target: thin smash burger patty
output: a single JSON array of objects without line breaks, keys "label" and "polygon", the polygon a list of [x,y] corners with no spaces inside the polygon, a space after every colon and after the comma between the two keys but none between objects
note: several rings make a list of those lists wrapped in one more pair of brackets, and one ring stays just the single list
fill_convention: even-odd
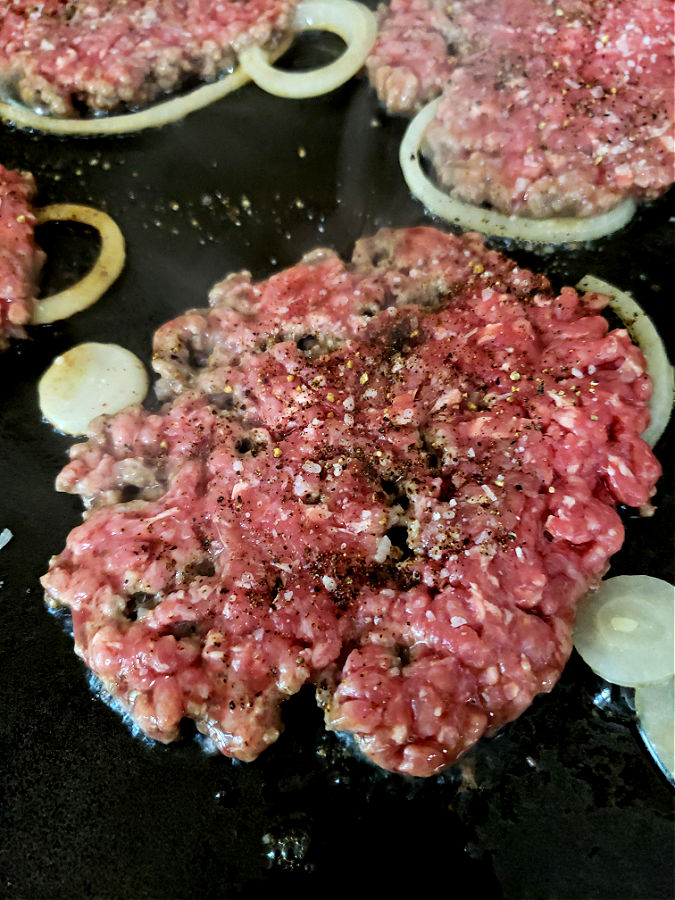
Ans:
[{"label": "thin smash burger patty", "polygon": [[461,199],[476,204],[486,202],[503,212],[535,217],[598,215],[630,196],[638,200],[653,200],[673,182],[673,6],[671,0],[518,0],[457,0],[393,0],[379,11],[380,33],[367,65],[378,94],[391,112],[412,113],[438,95],[442,97],[437,115],[425,134],[430,158],[439,181]]},{"label": "thin smash burger patty", "polygon": [[640,434],[647,425],[650,385],[641,353],[624,330],[611,331],[599,312],[607,298],[565,288],[556,296],[546,279],[485,248],[477,234],[454,237],[429,228],[386,230],[358,243],[348,266],[329,251],[317,251],[295,266],[255,285],[247,272],[230,276],[211,290],[209,309],[191,311],[158,329],[154,347],[161,410],[155,414],[137,406],[98,421],[58,478],[58,489],[81,495],[91,510],[42,578],[49,604],[71,607],[77,652],[146,733],[164,742],[178,738],[181,719],[188,716],[227,755],[251,761],[280,734],[279,704],[306,683],[315,684],[328,728],[352,733],[362,751],[384,769],[424,776],[441,771],[481,737],[518,716],[539,692],[551,690],[571,651],[570,630],[577,600],[599,580],[624,535],[614,504],[642,505],[652,495],[660,468]]},{"label": "thin smash burger patty", "polygon": [[34,238],[35,218],[32,206],[32,200],[35,194],[35,184],[31,173],[11,171],[0,165],[0,349],[5,349],[11,337],[25,337],[23,326],[30,322],[36,290],[36,279],[44,259],[44,254],[36,245]]},{"label": "thin smash burger patty", "polygon": [[297,0],[114,0],[46,0],[37,4],[32,0],[11,0],[0,5],[0,80],[27,105],[58,115],[74,115],[83,106],[94,111],[110,111],[121,105],[132,107],[144,104],[180,86],[191,76],[208,81],[234,68],[237,52],[248,45],[272,45],[289,26]]}]

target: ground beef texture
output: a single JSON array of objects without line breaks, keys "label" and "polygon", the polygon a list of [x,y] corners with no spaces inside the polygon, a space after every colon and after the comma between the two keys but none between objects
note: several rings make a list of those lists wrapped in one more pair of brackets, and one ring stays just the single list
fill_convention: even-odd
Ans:
[{"label": "ground beef texture", "polygon": [[463,0],[450,4],[436,0],[395,0],[380,9],[380,35],[367,64],[371,79],[390,112],[411,113],[438,95],[442,97],[436,118],[427,131],[427,150],[438,180],[458,198],[476,204],[486,203],[503,212],[535,217],[596,215],[610,209],[627,197],[649,201],[664,191],[674,180],[673,137],[673,3],[669,0],[562,0],[553,4],[536,0]]},{"label": "ground beef texture", "polygon": [[290,25],[297,0],[94,0],[46,0],[37,4],[31,0],[11,0],[0,4],[0,79],[9,91],[28,106],[59,116],[70,116],[89,110],[96,112],[139,107],[193,79],[210,81],[235,67],[237,52],[250,44],[273,45]]},{"label": "ground beef texture", "polygon": [[351,734],[363,754],[385,769],[424,777],[448,767],[480,738],[520,715],[538,693],[551,691],[571,651],[570,632],[578,599],[602,577],[624,537],[616,503],[638,507],[652,496],[660,467],[640,435],[647,422],[651,387],[642,355],[624,330],[611,331],[599,312],[607,298],[552,290],[546,279],[487,249],[477,235],[452,236],[427,228],[382,232],[358,242],[349,265],[329,251],[317,251],[297,265],[257,284],[242,272],[213,287],[209,309],[193,310],[158,329],[154,346],[160,411],[134,407],[93,424],[88,441],[75,445],[57,487],[83,497],[89,510],[43,578],[48,603],[72,610],[76,650],[110,693],[149,736],[174,741],[186,716],[228,756],[251,761],[281,734],[280,704],[306,684],[315,685],[328,729]]}]

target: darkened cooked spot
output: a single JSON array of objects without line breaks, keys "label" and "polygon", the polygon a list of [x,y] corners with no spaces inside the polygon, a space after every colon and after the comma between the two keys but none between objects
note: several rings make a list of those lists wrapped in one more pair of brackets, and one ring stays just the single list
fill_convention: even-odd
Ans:
[{"label": "darkened cooked spot", "polygon": [[159,604],[160,600],[156,595],[143,592],[136,592],[129,597],[125,609],[125,615],[131,621],[137,620],[138,610],[142,608],[148,610],[152,610]]},{"label": "darkened cooked spot", "polygon": [[387,248],[379,248],[373,252],[371,259],[373,266],[378,266],[383,263],[388,263],[390,259],[390,254]]},{"label": "darkened cooked spot", "polygon": [[193,577],[213,577],[215,574],[215,564],[213,560],[208,558],[204,558],[188,565],[185,569],[183,575],[184,580],[189,580]]},{"label": "darkened cooked spot", "polygon": [[230,411],[234,409],[234,399],[232,393],[217,392],[209,395],[210,402],[218,409],[223,410]]},{"label": "darkened cooked spot", "polygon": [[122,489],[120,498],[121,502],[129,502],[137,498],[141,490],[138,486],[130,484],[126,484]]},{"label": "darkened cooked spot", "polygon": [[390,495],[396,495],[396,482],[392,480],[382,479],[382,487],[385,492]]},{"label": "darkened cooked spot", "polygon": [[410,558],[414,554],[408,545],[407,541],[408,537],[408,531],[406,526],[402,525],[394,525],[385,533],[392,545],[391,554],[400,561]]},{"label": "darkened cooked spot", "polygon": [[198,348],[191,342],[187,344],[188,358],[188,364],[193,368],[205,368],[208,364],[210,352],[203,348]]},{"label": "darkened cooked spot", "polygon": [[400,479],[395,480],[387,479],[381,479],[381,483],[382,489],[385,493],[391,499],[392,505],[398,505],[404,510],[409,509],[409,500],[406,494]]},{"label": "darkened cooked spot", "polygon": [[444,477],[442,481],[439,499],[444,502],[446,502],[454,498],[456,491],[455,487],[450,477]]},{"label": "darkened cooked spot", "polygon": [[309,353],[318,346],[319,340],[313,335],[309,334],[303,336],[296,341],[297,347],[304,353]]},{"label": "darkened cooked spot", "polygon": [[397,657],[402,668],[406,666],[410,663],[411,656],[409,647],[405,645],[398,643],[394,645],[393,651],[396,657]]}]

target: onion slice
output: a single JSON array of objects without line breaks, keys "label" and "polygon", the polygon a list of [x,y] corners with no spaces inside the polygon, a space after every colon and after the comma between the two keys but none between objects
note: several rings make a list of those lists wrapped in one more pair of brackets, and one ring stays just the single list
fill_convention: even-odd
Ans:
[{"label": "onion slice", "polygon": [[[369,9],[355,0],[302,0],[296,10],[292,31],[271,50],[255,46],[243,49],[239,55],[239,65],[233,72],[214,82],[195,89],[186,95],[165,100],[137,112],[83,119],[64,118],[41,114],[13,100],[0,100],[0,118],[13,125],[52,134],[79,135],[123,134],[161,126],[180,120],[190,113],[213,103],[252,80],[263,89],[279,96],[294,98],[313,97],[332,90],[345,82],[360,69],[374,43],[377,29],[375,17]],[[272,64],[288,49],[297,31],[306,30],[329,30],[343,38],[347,44],[345,52],[336,60],[324,67],[307,72],[293,73],[276,70]]]},{"label": "onion slice", "polygon": [[240,67],[262,89],[277,96],[297,99],[317,96],[335,89],[351,78],[362,66],[375,41],[378,26],[373,13],[364,5],[353,0],[302,0],[297,7],[293,26],[296,31],[309,30],[321,30],[333,32],[341,37],[348,46],[340,57],[324,67],[304,72],[282,72],[270,64],[263,50],[256,46],[247,47],[239,53]]},{"label": "onion slice", "polygon": [[587,664],[600,676],[611,683],[632,687],[638,686],[672,677],[675,671],[674,637],[675,588],[667,582],[650,576],[618,576],[602,582],[599,588],[585,597],[579,605],[574,632],[574,646]]},{"label": "onion slice", "polygon": [[139,111],[125,114],[82,119],[66,118],[44,115],[15,102],[0,101],[0,118],[13,125],[52,134],[74,135],[122,134],[165,125],[183,118],[188,114],[210,104],[247,83],[249,79],[238,67],[234,72],[211,84],[206,84],[183,96],[164,101]]},{"label": "onion slice", "polygon": [[421,201],[429,212],[464,229],[497,236],[535,243],[561,243],[593,240],[612,233],[625,226],[634,215],[636,206],[632,198],[628,198],[606,213],[586,218],[562,217],[539,219],[504,214],[456,199],[440,189],[429,180],[422,168],[419,157],[426,130],[436,114],[441,98],[437,98],[422,109],[409,124],[400,147],[399,159],[404,178],[412,194]]},{"label": "onion slice", "polygon": [[660,682],[639,687],[635,693],[635,706],[640,730],[648,748],[671,782],[675,787],[675,679],[671,678]]},{"label": "onion slice", "polygon": [[619,290],[611,284],[591,275],[587,275],[577,284],[577,288],[583,291],[603,294],[609,297],[609,305],[613,312],[621,319],[632,338],[642,351],[645,357],[648,373],[653,381],[653,389],[649,403],[651,418],[650,424],[641,437],[651,445],[655,445],[665,430],[669,421],[673,404],[675,387],[673,368],[668,359],[666,348],[653,322],[638,303],[628,294]]},{"label": "onion slice", "polygon": [[77,345],[55,359],[40,379],[38,387],[40,409],[45,418],[60,431],[72,435],[84,435],[91,420],[103,414],[114,414],[129,405],[142,402],[148,390],[149,380],[145,367],[133,353],[116,344],[85,343]]},{"label": "onion slice", "polygon": [[[162,126],[180,120],[192,112],[207,106],[248,83],[251,78],[238,66],[233,72],[212,83],[203,85],[184,95],[159,102],[145,109],[136,112],[82,119],[64,118],[41,114],[14,101],[0,100],[0,118],[11,124],[47,133],[67,135],[80,135],[124,134]],[[271,60],[275,60],[285,52],[293,41],[293,35],[287,35],[273,50],[265,51]]]},{"label": "onion slice", "polygon": [[104,212],[85,206],[70,204],[54,204],[36,210],[36,221],[38,225],[51,221],[72,221],[88,225],[96,229],[100,235],[101,245],[98,257],[91,270],[78,282],[65,290],[51,296],[35,301],[32,318],[32,325],[48,324],[68,317],[94,304],[119,276],[125,262],[125,247],[123,235],[114,220]]}]

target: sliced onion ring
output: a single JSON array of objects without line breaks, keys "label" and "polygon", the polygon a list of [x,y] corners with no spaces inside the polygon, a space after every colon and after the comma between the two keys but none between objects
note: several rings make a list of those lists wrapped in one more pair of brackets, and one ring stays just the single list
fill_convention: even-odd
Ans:
[{"label": "sliced onion ring", "polygon": [[147,371],[139,359],[131,352],[115,344],[86,343],[77,345],[55,359],[40,379],[38,387],[40,408],[44,417],[60,431],[73,435],[85,434],[90,421],[103,414],[114,414],[129,405],[142,402],[146,395],[149,383]]},{"label": "sliced onion ring", "polygon": [[675,679],[671,678],[660,682],[639,687],[635,691],[635,705],[638,722],[643,738],[648,748],[671,782],[675,787]]},{"label": "sliced onion ring", "polygon": [[[302,0],[296,10],[292,33],[288,35],[272,50],[256,46],[243,49],[239,56],[240,65],[230,74],[211,84],[204,85],[183,96],[160,102],[141,111],[97,118],[75,119],[44,115],[13,101],[0,100],[0,118],[14,125],[47,133],[74,135],[122,134],[165,125],[179,119],[218,100],[252,80],[265,90],[283,97],[296,98],[316,96],[334,89],[345,82],[361,68],[375,40],[377,27],[375,18],[368,8],[353,0]],[[332,31],[342,37],[348,45],[341,57],[325,67],[308,72],[290,73],[275,69],[272,64],[288,49],[296,32],[305,29]]]},{"label": "sliced onion ring", "polygon": [[[239,67],[214,83],[205,84],[184,95],[159,102],[143,110],[123,114],[81,119],[73,118],[64,118],[41,114],[14,101],[0,101],[0,118],[11,124],[47,133],[67,135],[81,135],[124,134],[161,126],[180,120],[192,112],[207,106],[248,83],[251,78]],[[285,52],[292,42],[293,35],[287,35],[273,50],[267,51],[270,59],[275,60]]]},{"label": "sliced onion ring", "polygon": [[593,240],[612,233],[625,226],[634,215],[636,206],[632,198],[628,198],[606,213],[586,218],[562,217],[539,219],[504,214],[494,210],[490,210],[456,199],[434,185],[425,174],[420,163],[419,154],[427,128],[435,116],[441,98],[437,98],[422,109],[409,124],[400,147],[399,160],[405,180],[412,194],[433,214],[464,229],[497,236],[536,243],[561,243]]},{"label": "sliced onion ring", "polygon": [[672,677],[675,671],[674,638],[675,588],[667,582],[650,576],[619,576],[603,581],[597,590],[587,595],[579,604],[574,632],[574,646],[587,664],[599,675],[609,682],[630,687],[638,686]]},{"label": "sliced onion ring", "polygon": [[125,262],[125,247],[123,235],[114,220],[104,212],[85,206],[70,204],[54,204],[36,210],[37,225],[52,221],[72,221],[88,225],[96,229],[100,235],[101,245],[98,257],[92,268],[80,281],[63,291],[35,302],[33,311],[32,324],[48,324],[68,317],[94,304],[119,276]]},{"label": "sliced onion ring", "polygon": [[619,290],[611,284],[591,275],[587,275],[576,285],[580,291],[604,294],[610,298],[609,306],[622,321],[633,339],[643,352],[647,365],[647,370],[653,382],[653,389],[649,404],[651,417],[650,424],[641,436],[652,446],[656,444],[668,425],[673,405],[675,386],[673,367],[669,362],[665,346],[653,322],[638,303],[628,294]]},{"label": "sliced onion ring", "polygon": [[265,53],[257,46],[246,47],[239,55],[240,66],[253,81],[265,91],[278,96],[297,99],[317,96],[328,92],[343,84],[361,68],[376,38],[377,28],[375,17],[367,7],[353,0],[302,0],[297,7],[293,26],[296,31],[309,30],[321,30],[334,32],[346,42],[347,48],[340,57],[324,67],[305,72],[284,72],[270,65]]}]

